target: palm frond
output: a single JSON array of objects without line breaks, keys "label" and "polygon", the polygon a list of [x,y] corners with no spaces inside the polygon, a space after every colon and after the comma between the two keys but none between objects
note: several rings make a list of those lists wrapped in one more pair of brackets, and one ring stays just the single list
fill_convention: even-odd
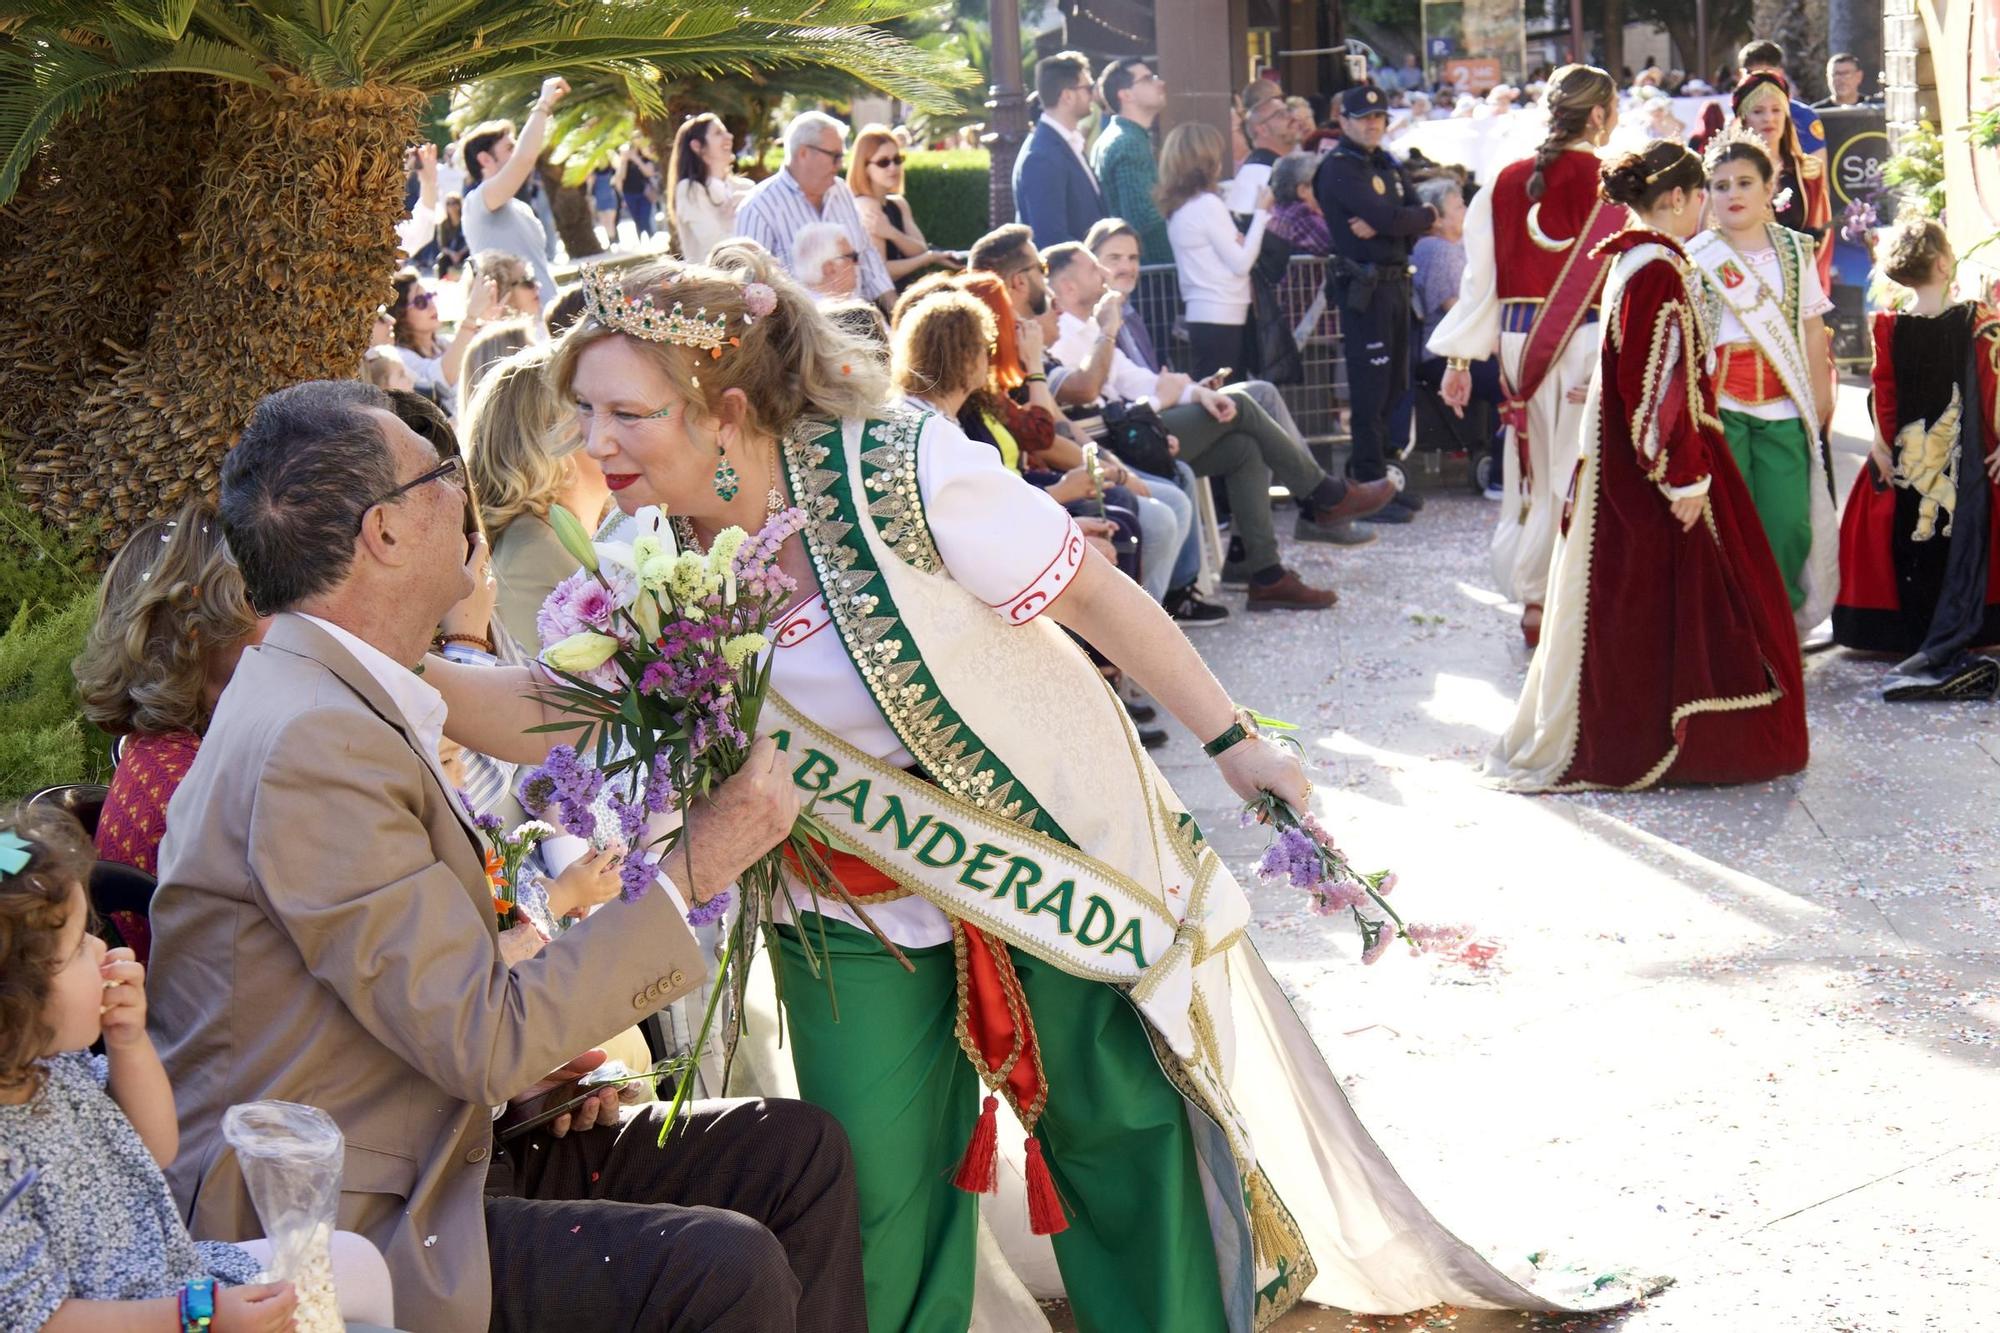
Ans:
[{"label": "palm frond", "polygon": [[158,45],[137,60],[46,32],[28,31],[0,45],[0,205],[11,199],[34,152],[57,124],[145,75],[184,73],[268,87],[271,83],[261,64],[238,49],[198,37]]},{"label": "palm frond", "polygon": [[170,42],[179,40],[185,33],[195,6],[195,0],[115,0],[111,7],[115,15],[143,33]]}]

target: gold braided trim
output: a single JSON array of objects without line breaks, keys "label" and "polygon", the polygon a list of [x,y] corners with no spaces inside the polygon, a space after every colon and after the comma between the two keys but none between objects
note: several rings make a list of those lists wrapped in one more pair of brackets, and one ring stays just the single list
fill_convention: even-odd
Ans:
[{"label": "gold braided trim", "polygon": [[[1037,1064],[1037,1093],[1032,1103],[1023,1106],[1007,1081],[1035,1034],[1032,1017],[1024,991],[1010,959],[996,953],[1003,996],[1015,1029],[1010,1052],[998,1070],[990,1070],[984,1054],[970,1034],[967,1016],[969,1006],[968,951],[963,923],[953,920],[952,928],[956,975],[956,1007],[954,1031],[960,1047],[991,1094],[1006,1101],[1029,1135],[1033,1134],[1039,1118],[1047,1106],[1049,1091],[1045,1065]],[[1004,950],[1007,943],[988,936],[989,949]]]},{"label": "gold braided trim", "polygon": [[[1669,721],[1670,733],[1686,719],[1699,714],[1753,710],[1776,702],[1784,697],[1784,691],[1774,685],[1771,689],[1757,694],[1727,698],[1693,701],[1674,710]],[[1566,793],[1587,790],[1616,790],[1632,792],[1646,789],[1659,781],[1677,759],[1682,746],[1677,739],[1649,772],[1635,782],[1619,786],[1611,784],[1581,782],[1550,788],[1553,793]]]}]

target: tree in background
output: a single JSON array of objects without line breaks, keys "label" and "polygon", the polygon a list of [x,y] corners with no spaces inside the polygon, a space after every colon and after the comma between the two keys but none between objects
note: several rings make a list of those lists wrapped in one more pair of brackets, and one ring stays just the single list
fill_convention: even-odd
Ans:
[{"label": "tree in background", "polygon": [[[108,374],[92,374],[67,415],[32,424],[14,480],[35,508],[59,526],[97,515],[110,545],[138,522],[214,486],[220,462],[258,397],[289,382],[352,375],[366,340],[368,313],[387,296],[403,202],[402,150],[418,137],[419,115],[433,96],[479,79],[565,75],[692,81],[747,69],[813,63],[869,81],[906,67],[937,68],[898,40],[864,25],[912,11],[912,0],[830,0],[807,11],[765,0],[721,4],[666,0],[267,0],[252,4],[213,0],[11,0],[0,43],[0,205],[35,171],[55,170],[60,127],[164,76],[191,75],[213,82],[218,100],[213,147],[201,155],[187,204],[172,216],[184,232],[139,346]],[[0,362],[0,403],[42,376],[40,363]],[[49,199],[52,182],[38,178],[31,201]],[[83,218],[111,201],[77,200]]]}]

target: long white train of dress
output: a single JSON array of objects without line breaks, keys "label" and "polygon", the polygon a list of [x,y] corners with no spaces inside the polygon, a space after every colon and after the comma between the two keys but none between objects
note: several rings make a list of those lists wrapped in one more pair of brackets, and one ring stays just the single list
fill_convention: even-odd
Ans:
[{"label": "long white train of dress", "polygon": [[[1227,1038],[1232,1099],[1244,1115],[1264,1166],[1302,1233],[1319,1270],[1304,1299],[1356,1313],[1401,1314],[1435,1305],[1550,1312],[1616,1307],[1663,1286],[1661,1280],[1578,1276],[1569,1291],[1555,1287],[1562,1275],[1535,1272],[1533,1288],[1507,1274],[1441,1224],[1409,1188],[1354,1111],[1331,1068],[1261,958],[1247,940],[1228,950],[1233,1039]],[[999,1194],[983,1197],[973,1333],[1048,1333],[1050,1326],[1037,1301],[1064,1295],[1049,1238],[1029,1235],[1019,1126],[1003,1127]],[[752,975],[748,1007],[729,1094],[797,1096],[789,1054],[778,1046],[778,1012],[766,953],[760,951]]]}]

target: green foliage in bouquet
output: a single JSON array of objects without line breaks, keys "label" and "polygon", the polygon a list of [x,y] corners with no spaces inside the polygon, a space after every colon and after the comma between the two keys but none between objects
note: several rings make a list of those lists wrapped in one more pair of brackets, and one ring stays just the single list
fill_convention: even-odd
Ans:
[{"label": "green foliage in bouquet", "polygon": [[1945,171],[1942,140],[1935,126],[1924,120],[1918,126],[1902,135],[1896,153],[1883,164],[1882,184],[1901,195],[1904,206],[1920,209],[1926,216],[1936,218],[1942,216],[1945,206]]}]

